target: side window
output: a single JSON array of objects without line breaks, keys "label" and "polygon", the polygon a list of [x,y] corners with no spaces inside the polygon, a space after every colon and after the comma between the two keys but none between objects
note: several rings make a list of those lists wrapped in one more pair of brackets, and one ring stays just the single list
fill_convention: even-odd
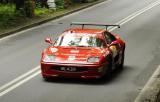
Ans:
[{"label": "side window", "polygon": [[105,45],[106,47],[104,40],[100,39],[96,39],[98,40],[96,42],[98,47],[102,47],[102,49]]},{"label": "side window", "polygon": [[104,33],[105,37],[106,40],[108,44],[109,42],[109,44],[115,40],[117,39],[111,34],[112,33],[106,32]]}]

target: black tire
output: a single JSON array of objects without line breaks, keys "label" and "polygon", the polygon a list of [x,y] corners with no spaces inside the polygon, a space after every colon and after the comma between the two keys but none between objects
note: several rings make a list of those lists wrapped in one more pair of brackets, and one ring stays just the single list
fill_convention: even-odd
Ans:
[{"label": "black tire", "polygon": [[97,78],[97,81],[103,81],[107,79],[108,80],[110,80],[112,75],[112,57],[109,55],[106,59],[109,63],[104,67],[106,67],[106,71],[105,71],[104,75],[99,78]]},{"label": "black tire", "polygon": [[117,66],[119,67],[117,68],[122,70],[124,67],[124,62],[125,50],[123,50],[121,57],[121,63]]},{"label": "black tire", "polygon": [[50,81],[51,78],[46,76],[43,76],[44,81]]},{"label": "black tire", "polygon": [[112,61],[112,57],[109,57],[109,62],[107,66],[107,69],[105,75],[107,79],[110,79],[112,75],[112,66],[113,62]]}]

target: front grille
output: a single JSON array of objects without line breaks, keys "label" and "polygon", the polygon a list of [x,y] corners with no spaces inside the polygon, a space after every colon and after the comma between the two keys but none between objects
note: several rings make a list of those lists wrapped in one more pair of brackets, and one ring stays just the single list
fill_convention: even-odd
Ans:
[{"label": "front grille", "polygon": [[68,66],[52,66],[51,69],[54,70],[62,71],[67,72],[79,72],[88,71],[88,68],[84,67],[80,67]]}]

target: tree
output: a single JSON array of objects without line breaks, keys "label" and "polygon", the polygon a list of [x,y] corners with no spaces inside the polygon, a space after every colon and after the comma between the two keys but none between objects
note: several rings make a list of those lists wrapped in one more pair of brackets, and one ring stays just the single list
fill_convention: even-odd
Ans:
[{"label": "tree", "polygon": [[24,8],[25,14],[27,17],[33,17],[34,16],[35,2],[34,0],[25,0],[24,4]]},{"label": "tree", "polygon": [[35,2],[34,0],[14,0],[15,6],[16,4],[16,9],[17,11],[21,11],[21,13],[22,13],[27,17],[33,17],[34,16]]}]

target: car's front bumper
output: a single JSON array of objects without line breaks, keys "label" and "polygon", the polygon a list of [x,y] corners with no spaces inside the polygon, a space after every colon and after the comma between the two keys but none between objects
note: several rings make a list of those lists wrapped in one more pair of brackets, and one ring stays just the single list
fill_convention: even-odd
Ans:
[{"label": "car's front bumper", "polygon": [[[104,75],[106,71],[105,72],[106,68],[106,64],[99,64],[101,65],[97,64],[72,64],[56,63],[41,63],[41,72],[43,77],[61,77],[76,78],[84,78],[88,79],[93,78],[99,78]],[[59,69],[62,67],[74,67],[79,70],[76,71],[65,71],[67,70],[63,71]]]}]

